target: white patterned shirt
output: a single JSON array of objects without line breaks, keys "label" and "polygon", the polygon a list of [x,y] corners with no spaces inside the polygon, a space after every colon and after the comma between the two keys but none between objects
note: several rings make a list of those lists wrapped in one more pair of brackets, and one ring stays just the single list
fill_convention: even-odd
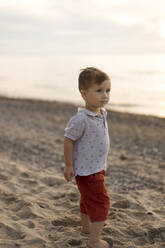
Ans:
[{"label": "white patterned shirt", "polygon": [[65,127],[65,132],[64,136],[74,141],[73,158],[74,176],[78,175],[85,176],[93,174],[98,172],[102,170],[106,170],[107,164],[107,158],[110,144],[107,123],[106,119],[107,113],[105,109],[101,108],[102,115],[96,114],[85,108],[79,107],[77,114],[72,117],[68,123],[66,129]]}]

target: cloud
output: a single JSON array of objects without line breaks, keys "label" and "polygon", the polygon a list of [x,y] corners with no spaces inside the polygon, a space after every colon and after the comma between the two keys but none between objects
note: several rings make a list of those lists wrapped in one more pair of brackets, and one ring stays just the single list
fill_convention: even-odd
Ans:
[{"label": "cloud", "polygon": [[[165,7],[165,2],[161,0],[153,1],[155,0],[145,1],[140,0],[138,1],[115,0],[111,1],[105,0],[101,1],[97,0],[82,1],[72,0],[63,0],[59,1],[51,0],[31,0],[27,1],[23,0],[14,0],[12,1],[6,0],[0,2],[0,17],[1,15],[0,30],[1,34],[0,39],[0,55],[30,55],[83,54],[97,54],[120,53],[148,53],[165,52],[164,41],[164,37],[160,35],[159,28],[161,24],[163,16],[163,7]],[[149,12],[145,10],[149,8]],[[159,5],[159,8],[155,8]]]}]

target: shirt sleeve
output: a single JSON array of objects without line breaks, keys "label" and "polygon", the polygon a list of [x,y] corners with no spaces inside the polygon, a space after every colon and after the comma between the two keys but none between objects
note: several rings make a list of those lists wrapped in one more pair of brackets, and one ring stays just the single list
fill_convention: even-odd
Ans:
[{"label": "shirt sleeve", "polygon": [[64,136],[70,138],[70,139],[75,141],[79,139],[83,134],[85,129],[85,121],[83,116],[81,115],[76,115],[72,117],[68,123],[65,129],[65,133]]}]

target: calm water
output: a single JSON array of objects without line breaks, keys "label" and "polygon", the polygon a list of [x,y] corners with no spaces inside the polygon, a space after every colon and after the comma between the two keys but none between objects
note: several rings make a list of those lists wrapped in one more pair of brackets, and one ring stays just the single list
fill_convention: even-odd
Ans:
[{"label": "calm water", "polygon": [[45,57],[0,57],[0,94],[15,97],[34,98],[41,99],[56,100],[80,103],[82,102],[77,86],[77,80],[79,69],[88,66],[95,66],[107,72],[110,76],[112,81],[111,102],[110,107],[115,110],[131,112],[148,114],[165,117],[165,55],[110,55],[106,56],[67,56]]}]

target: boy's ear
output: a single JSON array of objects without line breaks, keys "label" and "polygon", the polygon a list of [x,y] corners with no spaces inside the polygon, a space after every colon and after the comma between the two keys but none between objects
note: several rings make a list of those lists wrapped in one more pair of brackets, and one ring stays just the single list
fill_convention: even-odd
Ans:
[{"label": "boy's ear", "polygon": [[84,90],[80,90],[81,95],[83,98],[84,100],[86,97],[86,91]]}]

